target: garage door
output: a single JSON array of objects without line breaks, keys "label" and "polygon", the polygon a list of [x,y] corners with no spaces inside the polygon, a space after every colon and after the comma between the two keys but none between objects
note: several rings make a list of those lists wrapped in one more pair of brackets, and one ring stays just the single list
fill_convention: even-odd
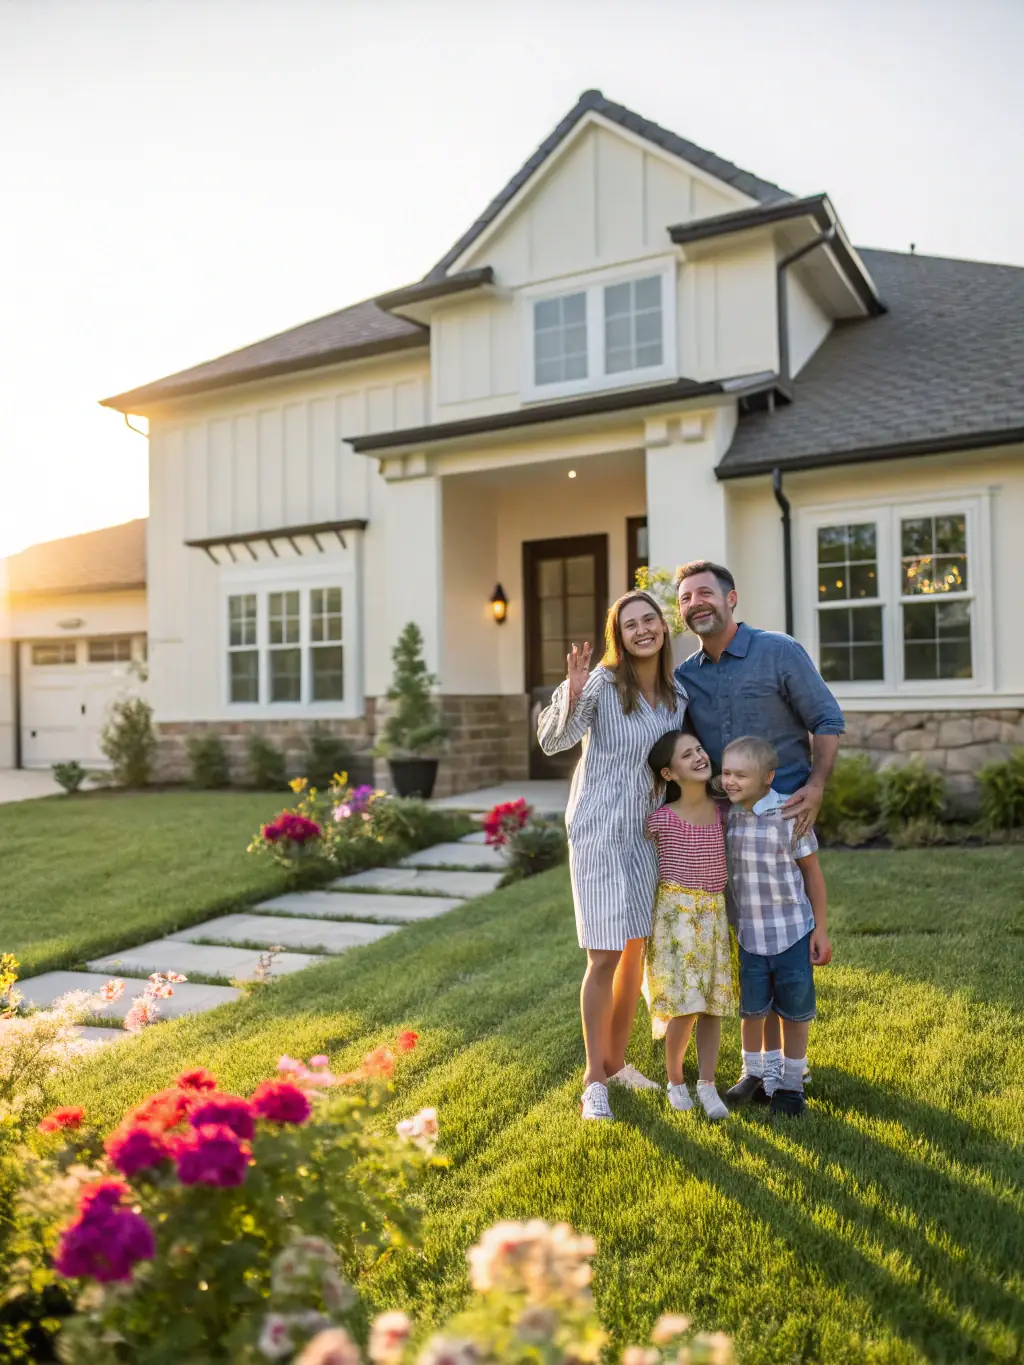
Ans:
[{"label": "garage door", "polygon": [[122,695],[140,690],[140,682],[131,665],[145,658],[145,637],[108,636],[83,639],[64,639],[22,643],[21,650],[21,694],[22,765],[27,768],[47,768],[55,763],[76,760],[86,766],[106,766],[99,742],[111,703]]}]

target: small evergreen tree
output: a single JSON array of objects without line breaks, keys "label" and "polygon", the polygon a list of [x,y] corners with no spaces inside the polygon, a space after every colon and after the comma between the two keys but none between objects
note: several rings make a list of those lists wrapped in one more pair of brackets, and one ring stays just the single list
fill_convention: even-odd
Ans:
[{"label": "small evergreen tree", "polygon": [[111,706],[110,715],[101,733],[101,750],[111,763],[116,783],[131,788],[143,787],[148,783],[156,750],[156,738],[152,724],[152,708],[142,698],[133,696],[119,699]]},{"label": "small evergreen tree", "polygon": [[402,631],[392,653],[394,668],[392,685],[387,693],[387,698],[394,706],[384,725],[378,751],[387,755],[420,754],[439,745],[449,732],[441,719],[432,691],[438,680],[429,673],[422,652],[424,639],[416,622],[409,622]]}]

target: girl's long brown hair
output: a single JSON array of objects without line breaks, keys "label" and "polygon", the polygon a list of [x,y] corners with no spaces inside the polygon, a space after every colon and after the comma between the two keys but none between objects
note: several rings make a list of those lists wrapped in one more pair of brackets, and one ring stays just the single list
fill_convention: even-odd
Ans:
[{"label": "girl's long brown hair", "polygon": [[650,594],[641,590],[633,590],[623,595],[609,608],[605,628],[605,648],[601,664],[613,673],[623,713],[631,714],[639,704],[640,688],[632,656],[624,647],[620,625],[620,615],[624,607],[633,601],[643,601],[653,607],[662,623],[664,636],[657,663],[656,698],[670,708],[676,706],[676,691],[674,686],[671,635],[660,606]]}]

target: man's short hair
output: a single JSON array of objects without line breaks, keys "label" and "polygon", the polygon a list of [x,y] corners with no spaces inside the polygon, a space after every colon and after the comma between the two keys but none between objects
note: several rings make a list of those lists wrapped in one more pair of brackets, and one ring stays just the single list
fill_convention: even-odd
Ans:
[{"label": "man's short hair", "polygon": [[724,769],[728,753],[735,753],[746,758],[755,764],[762,775],[766,776],[778,768],[778,757],[775,749],[771,743],[759,737],[753,736],[744,736],[732,741],[724,748],[722,756],[722,765]]},{"label": "man's short hair", "polygon": [[683,579],[703,573],[712,573],[716,578],[724,594],[736,590],[735,578],[727,567],[707,560],[699,560],[687,563],[678,567],[675,576],[675,588],[677,595]]}]

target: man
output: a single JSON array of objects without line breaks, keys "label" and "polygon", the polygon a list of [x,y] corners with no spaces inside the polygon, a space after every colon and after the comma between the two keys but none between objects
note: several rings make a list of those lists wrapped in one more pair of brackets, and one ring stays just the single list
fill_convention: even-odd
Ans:
[{"label": "man", "polygon": [[[676,669],[675,676],[689,694],[688,715],[716,771],[720,771],[723,750],[732,740],[753,735],[768,741],[779,755],[773,789],[785,798],[783,816],[794,818],[794,837],[798,842],[812,831],[845,727],[841,709],[802,646],[786,634],[756,629],[733,619],[738,600],[734,577],[726,567],[702,559],[679,567],[675,581],[681,615],[702,646]],[[782,1068],[780,1023],[773,1011],[765,1021],[759,1049],[754,1050],[753,1026],[761,1021],[745,1021],[743,1048],[744,1073],[726,1097],[734,1103],[768,1101]]]}]

